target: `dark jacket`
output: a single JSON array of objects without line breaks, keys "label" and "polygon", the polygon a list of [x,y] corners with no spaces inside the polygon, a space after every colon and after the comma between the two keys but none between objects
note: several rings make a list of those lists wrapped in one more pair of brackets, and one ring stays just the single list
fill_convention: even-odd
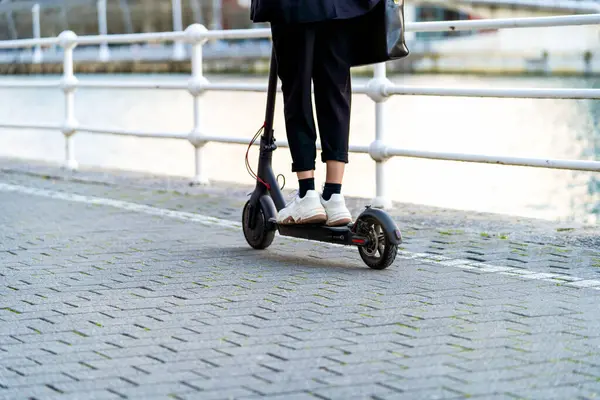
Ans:
[{"label": "dark jacket", "polygon": [[251,5],[251,20],[256,23],[262,22],[279,23],[306,23],[337,19],[346,19],[360,16],[366,13],[377,4],[380,0],[252,0]]}]

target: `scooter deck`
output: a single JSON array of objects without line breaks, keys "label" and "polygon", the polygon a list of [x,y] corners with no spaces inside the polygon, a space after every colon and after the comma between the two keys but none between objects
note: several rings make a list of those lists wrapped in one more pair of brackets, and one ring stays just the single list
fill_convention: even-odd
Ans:
[{"label": "scooter deck", "polygon": [[296,224],[290,225],[278,224],[274,218],[269,221],[274,224],[281,235],[284,236],[293,237],[316,241],[341,244],[342,245],[365,245],[365,239],[361,237],[356,236],[351,230],[352,225],[336,227],[331,227],[324,224]]}]

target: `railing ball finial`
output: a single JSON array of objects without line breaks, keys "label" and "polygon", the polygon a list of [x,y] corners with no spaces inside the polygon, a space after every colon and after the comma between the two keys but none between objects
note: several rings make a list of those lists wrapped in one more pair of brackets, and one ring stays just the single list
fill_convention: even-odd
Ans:
[{"label": "railing ball finial", "polygon": [[61,127],[61,133],[67,138],[71,136],[77,131],[78,125],[78,121],[73,118],[64,121],[62,126]]},{"label": "railing ball finial", "polygon": [[192,76],[188,81],[188,89],[189,93],[193,96],[199,96],[203,94],[206,90],[207,84],[209,83],[208,79],[203,76]]},{"label": "railing ball finial", "polygon": [[379,162],[383,162],[389,159],[390,157],[388,153],[388,146],[381,140],[375,140],[370,144],[369,149],[369,154],[374,161]]},{"label": "railing ball finial", "polygon": [[62,33],[58,36],[60,46],[66,49],[67,48],[73,48],[76,46],[77,36],[73,31],[67,30],[67,31],[60,32]]},{"label": "railing ball finial", "polygon": [[193,129],[189,134],[188,137],[188,141],[196,148],[200,148],[204,146],[207,142],[207,141],[201,131],[197,129]]},{"label": "railing ball finial", "polygon": [[75,76],[71,75],[69,76],[64,76],[60,81],[60,88],[66,93],[74,92],[78,86],[78,80]]},{"label": "railing ball finial", "polygon": [[390,80],[385,77],[375,77],[370,79],[366,87],[367,90],[366,93],[374,102],[379,103],[386,101],[389,97],[388,93],[387,88],[393,86]]},{"label": "railing ball finial", "polygon": [[196,23],[189,26],[185,29],[186,39],[189,42],[193,43],[197,43],[201,42],[203,44],[209,39],[205,36],[208,30],[205,26],[201,24]]}]

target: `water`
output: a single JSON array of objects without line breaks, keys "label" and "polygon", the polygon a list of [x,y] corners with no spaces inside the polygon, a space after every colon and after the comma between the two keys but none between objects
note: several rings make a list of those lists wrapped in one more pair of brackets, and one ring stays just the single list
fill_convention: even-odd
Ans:
[{"label": "water", "polygon": [[[507,99],[397,96],[388,100],[386,124],[390,144],[407,148],[466,153],[565,159],[600,159],[600,102],[594,101]],[[444,161],[397,158],[389,161],[389,193],[395,200],[458,209],[481,211],[556,220],[599,223],[600,181],[597,173],[548,170]],[[76,92],[76,117],[82,125],[128,129],[132,130],[189,132],[192,127],[192,97],[184,91],[82,89]],[[76,138],[76,157],[80,164],[192,177],[194,163],[192,146],[185,141],[120,137],[77,133]],[[205,94],[203,109],[204,129],[210,133],[251,138],[263,122],[265,94],[217,92]],[[63,97],[59,89],[5,89],[0,92],[0,121],[14,123],[28,121],[60,123],[63,117]],[[408,85],[468,87],[599,87],[600,81],[580,78],[500,77],[422,75],[390,77],[392,81]],[[0,134],[0,155],[58,162],[64,160],[64,142],[60,132],[1,129]],[[208,177],[217,180],[253,183],[244,166],[245,146],[207,144]],[[375,164],[368,155],[351,155],[344,186],[344,193],[369,197],[374,195]],[[351,143],[368,144],[374,139],[374,104],[365,95],[354,95],[351,127]],[[274,165],[277,172],[286,174],[288,187],[297,185],[290,171],[290,160],[287,148],[275,152]],[[215,81],[266,82],[266,77],[224,76],[208,76]],[[275,123],[276,137],[284,137],[281,96],[279,96]],[[158,80],[186,79],[185,76],[159,75],[151,78]],[[317,180],[320,185],[324,177],[324,167],[318,162]],[[42,77],[2,77],[3,80],[50,79]],[[256,165],[257,148],[251,151],[252,165]],[[149,77],[124,75],[122,79],[145,79]],[[95,80],[105,77],[92,75],[79,78]],[[356,77],[354,83],[364,82],[364,78]]]}]

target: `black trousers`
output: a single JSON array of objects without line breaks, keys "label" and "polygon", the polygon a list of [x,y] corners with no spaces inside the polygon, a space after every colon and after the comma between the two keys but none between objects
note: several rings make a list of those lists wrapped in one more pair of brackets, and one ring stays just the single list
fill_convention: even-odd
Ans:
[{"label": "black trousers", "polygon": [[315,106],[322,149],[321,158],[322,162],[332,160],[348,163],[348,151],[351,99],[350,55],[351,45],[349,20],[333,20],[308,24],[274,24],[271,29],[278,67],[278,74],[282,84],[286,130],[292,158],[292,172],[315,170],[317,133],[313,115],[313,109],[311,93],[311,80],[314,85]]}]

